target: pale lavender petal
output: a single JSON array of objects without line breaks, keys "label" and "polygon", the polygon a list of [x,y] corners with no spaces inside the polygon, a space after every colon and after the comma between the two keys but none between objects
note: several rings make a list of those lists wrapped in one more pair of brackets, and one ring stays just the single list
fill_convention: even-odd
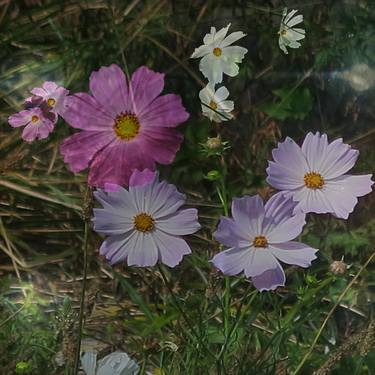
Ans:
[{"label": "pale lavender petal", "polygon": [[211,261],[215,266],[217,268],[221,270],[224,274],[231,275],[236,275],[243,271],[248,263],[251,256],[251,251],[248,246],[247,248],[231,248],[227,250],[221,252],[215,255]]},{"label": "pale lavender petal", "polygon": [[66,108],[62,115],[65,121],[71,126],[75,128],[91,131],[111,131],[115,137],[115,134],[113,128],[115,120],[111,113],[94,98],[86,93],[79,93],[66,97],[64,104]]},{"label": "pale lavender petal", "polygon": [[241,226],[237,225],[237,223],[233,219],[222,216],[221,215],[217,230],[213,234],[214,238],[221,243],[226,246],[231,247],[238,247],[239,241],[243,242],[247,240],[250,244],[250,237],[248,232],[243,230]]},{"label": "pale lavender petal", "polygon": [[176,213],[161,217],[156,220],[156,227],[160,230],[168,234],[179,235],[185,235],[194,233],[199,230],[201,226],[198,222],[198,213],[197,209],[193,208],[188,209],[180,210]]},{"label": "pale lavender petal", "polygon": [[150,105],[144,108],[142,113],[139,114],[139,120],[142,125],[147,128],[150,127],[175,127],[184,122],[189,118],[189,113],[187,112],[182,104],[181,97],[177,95],[172,94],[168,94],[159,97],[154,100]]},{"label": "pale lavender petal", "polygon": [[126,260],[130,250],[134,247],[137,237],[137,232],[135,231],[125,236],[123,234],[119,235],[114,235],[107,238],[102,244],[100,248],[100,254],[105,256],[108,261],[113,265],[121,261],[125,261]]},{"label": "pale lavender petal", "polygon": [[170,267],[174,267],[180,263],[184,255],[190,254],[191,250],[189,246],[186,241],[179,237],[167,234],[159,230],[155,230],[153,234],[153,238],[158,248],[159,260]]},{"label": "pale lavender petal", "polygon": [[292,241],[278,244],[273,244],[269,246],[269,250],[276,258],[285,263],[293,265],[297,265],[305,268],[310,266],[312,261],[317,258],[315,254],[318,250],[307,245],[303,243]]},{"label": "pale lavender petal", "polygon": [[9,124],[13,127],[18,127],[27,125],[31,120],[32,113],[31,115],[30,110],[24,110],[9,116],[8,120]]},{"label": "pale lavender petal", "polygon": [[60,147],[60,151],[64,158],[65,163],[69,164],[70,170],[73,172],[78,172],[88,167],[93,158],[96,153],[111,143],[114,139],[112,132],[82,131],[69,137],[64,140]]},{"label": "pale lavender petal", "polygon": [[344,175],[331,180],[327,181],[324,187],[324,191],[322,193],[330,204],[333,210],[329,212],[334,213],[337,217],[347,219],[349,215],[353,210],[358,201],[357,197],[363,196],[371,192],[373,183],[371,179],[372,175]]},{"label": "pale lavender petal", "polygon": [[34,88],[31,90],[30,91],[33,95],[38,96],[44,98],[47,94],[47,93],[43,88],[37,87],[38,88]]},{"label": "pale lavender petal", "polygon": [[270,269],[276,268],[278,263],[276,259],[273,255],[268,249],[260,248],[253,248],[250,250],[249,257],[246,264],[244,266],[244,272],[246,277],[252,277],[260,275],[266,271]]},{"label": "pale lavender petal", "polygon": [[305,213],[313,212],[316,213],[327,213],[332,212],[333,208],[331,203],[327,197],[322,189],[311,189],[304,187],[293,192],[285,193],[286,196],[292,196],[295,201],[299,203],[297,205],[295,208],[294,213],[301,211]]},{"label": "pale lavender petal", "polygon": [[127,81],[125,75],[118,65],[113,64],[108,67],[102,67],[97,71],[92,72],[90,78],[90,91],[99,104],[107,110],[114,118],[122,112],[124,113],[132,110],[131,102],[129,104],[129,97]]},{"label": "pale lavender petal", "polygon": [[93,211],[94,216],[92,220],[94,225],[94,229],[96,232],[108,235],[112,235],[123,234],[130,231],[134,229],[134,220],[132,216],[128,214],[124,211],[103,209],[94,208]]},{"label": "pale lavender petal", "polygon": [[269,232],[265,234],[269,244],[285,242],[292,240],[296,238],[302,231],[303,227],[306,223],[305,219],[305,215],[303,213],[299,213],[287,219],[280,223],[276,226],[270,227]]},{"label": "pale lavender petal", "polygon": [[134,169],[132,173],[129,180],[129,186],[133,187],[138,186],[142,186],[153,182],[156,177],[156,172],[148,169],[144,169],[143,171],[139,171],[138,169]]},{"label": "pale lavender petal", "polygon": [[287,167],[278,163],[272,161],[269,161],[267,170],[266,168],[267,176],[266,180],[270,185],[279,190],[290,190],[297,189],[304,186],[304,174],[298,175]]},{"label": "pale lavender petal", "polygon": [[133,112],[137,115],[141,115],[144,111],[157,96],[162,92],[164,85],[164,74],[155,72],[144,66],[142,66],[135,71],[132,76],[129,91],[129,99],[133,107]]},{"label": "pale lavender petal", "polygon": [[58,89],[58,85],[54,82],[50,81],[47,81],[43,83],[43,88],[48,94],[53,92]]},{"label": "pale lavender petal", "polygon": [[277,261],[277,267],[273,269],[268,270],[261,274],[257,276],[252,277],[252,281],[255,287],[260,291],[264,291],[275,290],[277,287],[285,285],[285,274],[280,264]]},{"label": "pale lavender petal", "polygon": [[264,210],[263,202],[262,198],[258,195],[254,196],[245,196],[241,198],[234,198],[232,201],[232,215],[235,222],[237,226],[241,228],[241,233],[246,233],[249,237],[253,235],[255,236],[261,234],[263,220],[265,211]]},{"label": "pale lavender petal", "polygon": [[133,246],[128,253],[127,262],[129,266],[148,267],[152,267],[157,263],[158,259],[158,249],[153,237],[157,237],[152,233],[145,233],[137,232],[137,239]]},{"label": "pale lavender petal", "polygon": [[327,134],[323,134],[322,137],[318,131],[315,135],[310,131],[306,136],[301,147],[302,151],[306,157],[309,166],[311,171],[321,172],[320,168],[322,160],[324,160],[326,155],[326,151],[328,146]]},{"label": "pale lavender petal", "polygon": [[291,217],[296,204],[290,197],[285,197],[284,192],[280,192],[275,194],[266,202],[265,207],[265,218],[267,223],[271,222],[276,225]]}]

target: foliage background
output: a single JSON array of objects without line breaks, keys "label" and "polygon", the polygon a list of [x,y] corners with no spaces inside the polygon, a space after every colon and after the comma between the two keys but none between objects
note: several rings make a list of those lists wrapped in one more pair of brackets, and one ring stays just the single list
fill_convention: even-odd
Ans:
[{"label": "foliage background", "polygon": [[[86,194],[86,173],[74,175],[67,170],[59,153],[59,144],[72,130],[60,119],[55,131],[47,140],[26,144],[20,139],[20,131],[11,128],[6,121],[9,115],[21,109],[29,90],[47,80],[54,80],[73,92],[87,91],[90,73],[101,66],[116,63],[132,72],[141,64],[166,74],[165,92],[179,93],[192,117],[181,128],[185,135],[185,141],[173,164],[161,168],[161,175],[188,195],[188,203],[198,207],[203,229],[188,239],[194,251],[175,269],[162,268],[140,269],[120,265],[112,268],[97,254],[102,238],[93,232],[89,233],[89,279],[85,305],[84,347],[96,346],[102,355],[117,349],[124,350],[140,363],[142,375],[147,371],[160,374],[293,374],[310,348],[311,352],[298,374],[375,374],[374,336],[375,262],[361,268],[374,251],[375,228],[374,193],[362,199],[347,222],[324,215],[309,215],[302,240],[320,249],[319,257],[308,271],[288,266],[286,287],[269,293],[257,293],[249,282],[241,276],[225,279],[207,261],[220,249],[211,235],[223,210],[216,189],[224,180],[227,202],[234,196],[259,193],[266,198],[271,192],[265,181],[265,169],[272,149],[280,139],[289,136],[299,142],[309,130],[327,132],[331,139],[341,137],[361,151],[355,172],[374,173],[374,90],[356,91],[341,73],[360,63],[375,67],[375,8],[372,0],[281,1],[277,0],[221,0],[211,1],[189,0],[0,0],[0,367],[3,374],[70,374],[74,353],[82,276],[83,215],[90,200]],[[230,22],[232,31],[241,30],[248,34],[239,44],[249,49],[238,77],[225,80],[235,104],[236,120],[214,127],[201,114],[198,92],[204,84],[197,62],[188,58],[211,26],[224,27]],[[277,36],[283,6],[302,11],[307,35],[301,48],[285,55],[278,49]],[[218,135],[231,146],[222,156],[208,155],[202,146],[208,138]],[[342,259],[351,267],[342,275],[334,275],[329,268],[332,261]],[[360,78],[371,83],[369,75]],[[338,299],[347,286],[347,293]],[[215,174],[223,177],[215,181]]]}]

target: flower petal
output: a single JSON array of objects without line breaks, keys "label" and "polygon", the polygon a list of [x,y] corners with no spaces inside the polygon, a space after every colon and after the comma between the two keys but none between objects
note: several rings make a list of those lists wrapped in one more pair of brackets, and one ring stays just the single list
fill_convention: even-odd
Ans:
[{"label": "flower petal", "polygon": [[208,80],[211,84],[221,83],[223,79],[223,72],[222,59],[217,57],[211,53],[211,54],[204,56],[200,61],[199,68],[202,73]]},{"label": "flower petal", "polygon": [[318,250],[302,243],[293,241],[282,243],[269,245],[269,250],[276,258],[280,260],[284,263],[293,265],[297,265],[305,268],[310,266],[312,261],[317,258],[315,254]]},{"label": "flower petal", "polygon": [[138,186],[143,186],[147,184],[152,183],[156,177],[156,172],[148,169],[144,169],[143,171],[139,171],[138,169],[135,169],[132,173],[130,177],[129,184],[129,186],[133,187]]},{"label": "flower petal", "polygon": [[179,210],[178,212],[165,216],[158,218],[156,222],[156,227],[164,232],[168,234],[177,235],[185,235],[194,233],[199,230],[201,226],[198,222],[198,211],[194,207],[189,209]]},{"label": "flower petal", "polygon": [[233,219],[221,216],[217,229],[213,234],[214,238],[222,244],[229,247],[238,247],[239,239],[241,242],[248,241],[250,247],[250,242],[247,231],[237,224]]},{"label": "flower petal", "polygon": [[220,46],[221,48],[226,47],[232,44],[238,40],[246,36],[246,34],[240,31],[236,31],[238,32],[234,32],[225,37],[220,44]]},{"label": "flower petal", "polygon": [[30,110],[24,110],[9,116],[8,120],[9,124],[13,127],[18,127],[27,125],[31,120],[31,116]]},{"label": "flower petal", "polygon": [[126,235],[122,234],[118,235],[113,235],[107,238],[102,244],[100,248],[100,254],[105,256],[112,266],[113,265],[121,261],[125,261],[127,258],[130,250],[131,250],[135,247],[138,233],[137,231],[134,231]]},{"label": "flower petal", "polygon": [[279,223],[275,226],[270,226],[269,232],[265,234],[269,244],[286,242],[295,239],[302,231],[303,227],[306,223],[305,219],[305,215],[302,213],[297,213],[296,215],[289,218]]},{"label": "flower petal", "polygon": [[143,233],[138,231],[136,241],[134,242],[134,246],[130,249],[128,253],[127,262],[129,266],[148,267],[154,266],[158,260],[158,250],[155,242],[153,239],[154,234],[151,232]]},{"label": "flower petal", "polygon": [[245,267],[248,262],[250,254],[251,254],[251,250],[247,247],[248,248],[231,248],[227,250],[221,252],[215,255],[212,260],[211,260],[215,267],[221,270],[224,274],[229,275],[236,275],[243,271]]},{"label": "flower petal", "polygon": [[30,123],[23,129],[22,136],[22,137],[25,141],[30,142],[34,141],[38,136],[38,126],[31,123]]},{"label": "flower petal", "polygon": [[179,237],[167,234],[159,230],[155,230],[153,233],[153,238],[157,246],[158,250],[158,256],[160,261],[170,267],[174,267],[180,263],[184,255],[190,254],[191,250],[189,246],[186,241]]},{"label": "flower petal", "polygon": [[252,277],[257,276],[262,274],[266,271],[272,269],[276,269],[278,262],[271,252],[267,249],[258,249],[252,248],[249,255],[249,258],[245,266],[244,271],[246,277]]},{"label": "flower petal", "polygon": [[93,96],[100,105],[105,108],[108,113],[114,118],[122,112],[126,112],[132,109],[132,108],[128,102],[129,97],[128,90],[127,81],[124,73],[118,65],[113,64],[108,67],[102,67],[97,71],[92,72],[90,78],[90,90]]},{"label": "flower petal", "polygon": [[252,281],[255,287],[260,291],[264,291],[275,290],[277,287],[285,285],[285,274],[280,264],[277,261],[277,267],[273,269],[268,270],[261,274],[257,276],[252,277]]},{"label": "flower petal", "polygon": [[114,209],[111,210],[94,208],[93,211],[94,216],[92,220],[94,224],[94,229],[96,232],[108,235],[112,235],[123,234],[133,230],[134,226],[133,217],[128,215],[124,212],[120,212]]}]

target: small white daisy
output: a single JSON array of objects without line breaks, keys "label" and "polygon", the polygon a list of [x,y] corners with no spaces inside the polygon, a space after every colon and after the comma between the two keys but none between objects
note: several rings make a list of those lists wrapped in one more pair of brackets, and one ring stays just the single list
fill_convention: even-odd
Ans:
[{"label": "small white daisy", "polygon": [[279,35],[279,47],[285,54],[289,54],[286,47],[293,48],[298,48],[302,45],[298,41],[305,38],[305,30],[301,28],[292,27],[302,22],[303,22],[303,15],[294,16],[299,10],[293,10],[287,14],[287,8],[284,8],[279,31],[278,33]]},{"label": "small white daisy", "polygon": [[234,102],[230,100],[225,100],[229,97],[229,92],[225,86],[220,87],[219,89],[215,91],[214,86],[209,84],[199,92],[199,97],[202,104],[202,109],[203,115],[207,117],[212,121],[218,122],[227,121],[233,118],[231,112],[234,108]]},{"label": "small white daisy", "polygon": [[210,33],[205,35],[203,40],[204,44],[195,50],[191,57],[192,58],[202,58],[200,62],[199,69],[211,84],[221,83],[223,79],[223,73],[233,77],[239,73],[239,68],[237,64],[241,62],[247,52],[247,49],[239,46],[232,46],[230,45],[247,35],[240,31],[237,31],[226,36],[229,28],[231,24],[228,24],[227,27],[220,29],[217,33],[215,27],[211,27]]}]

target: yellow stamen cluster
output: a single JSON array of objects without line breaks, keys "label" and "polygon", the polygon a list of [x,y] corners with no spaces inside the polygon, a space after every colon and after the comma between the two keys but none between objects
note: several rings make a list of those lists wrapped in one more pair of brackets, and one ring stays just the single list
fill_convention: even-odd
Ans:
[{"label": "yellow stamen cluster", "polygon": [[47,104],[51,107],[52,107],[56,104],[56,100],[54,98],[50,98],[47,100]]},{"label": "yellow stamen cluster", "polygon": [[31,122],[35,124],[36,123],[39,121],[39,117],[37,115],[33,115],[31,119]]},{"label": "yellow stamen cluster", "polygon": [[324,180],[322,176],[319,173],[315,172],[309,172],[304,175],[304,183],[307,188],[314,189],[320,189],[322,188],[324,184]]},{"label": "yellow stamen cluster", "polygon": [[213,49],[213,54],[217,57],[221,56],[222,52],[223,51],[219,48],[217,47]]},{"label": "yellow stamen cluster", "polygon": [[134,114],[130,113],[123,113],[116,117],[114,126],[114,130],[117,136],[122,139],[128,141],[132,140],[138,135],[140,126],[139,122],[137,118]]},{"label": "yellow stamen cluster", "polygon": [[257,248],[264,248],[268,247],[268,242],[266,238],[267,237],[261,236],[256,236],[253,241],[253,246]]},{"label": "yellow stamen cluster", "polygon": [[148,232],[153,230],[155,226],[155,222],[153,218],[149,215],[145,213],[141,213],[133,217],[134,228],[139,231],[142,232]]},{"label": "yellow stamen cluster", "polygon": [[210,101],[209,106],[211,108],[214,110],[217,110],[217,106],[218,107],[216,102],[212,101]]}]

